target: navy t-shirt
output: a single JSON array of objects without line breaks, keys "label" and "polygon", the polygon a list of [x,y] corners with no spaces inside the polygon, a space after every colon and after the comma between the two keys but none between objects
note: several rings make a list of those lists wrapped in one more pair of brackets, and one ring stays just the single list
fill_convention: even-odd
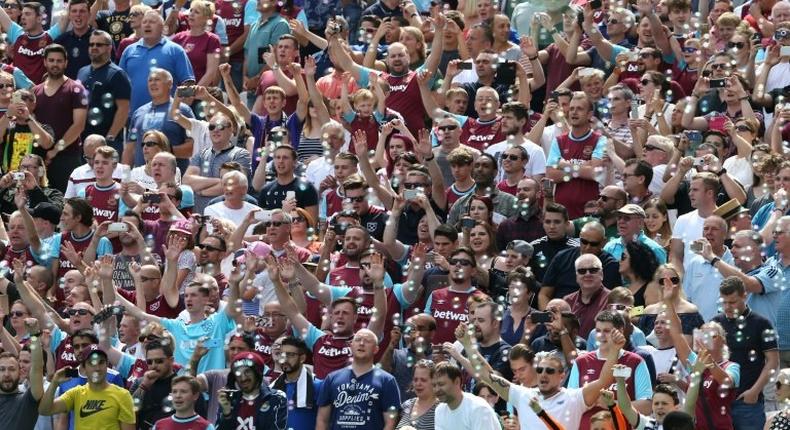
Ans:
[{"label": "navy t-shirt", "polygon": [[[129,101],[131,96],[131,85],[129,77],[123,69],[111,62],[95,69],[90,65],[82,67],[77,74],[77,80],[81,81],[88,92],[89,102],[89,111],[84,132],[82,133],[83,139],[92,133],[106,136],[113,122],[117,109],[115,100],[124,100]],[[98,109],[98,113],[93,109]]]},{"label": "navy t-shirt", "polygon": [[394,377],[386,371],[376,368],[371,369],[365,374],[356,376],[350,366],[330,373],[323,382],[318,400],[318,406],[331,406],[330,430],[381,429],[385,427],[384,412],[398,412],[401,403],[399,389]]},{"label": "navy t-shirt", "polygon": [[271,210],[282,208],[282,203],[285,199],[288,191],[294,191],[298,207],[304,208],[312,206],[318,205],[318,194],[313,185],[309,182],[300,178],[295,178],[292,182],[286,185],[280,185],[276,179],[271,181],[264,186],[261,191],[258,200],[262,208]]}]

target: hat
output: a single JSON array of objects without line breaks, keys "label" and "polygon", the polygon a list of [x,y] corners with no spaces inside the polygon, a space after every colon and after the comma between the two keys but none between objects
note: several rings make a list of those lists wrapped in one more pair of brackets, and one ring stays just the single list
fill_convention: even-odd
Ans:
[{"label": "hat", "polygon": [[194,194],[193,190],[189,187],[182,185],[178,187],[182,190],[182,195],[181,202],[178,209],[184,209],[191,208],[195,206],[195,201]]},{"label": "hat", "polygon": [[263,375],[265,368],[265,364],[263,359],[258,353],[250,352],[241,352],[233,356],[231,368],[234,372],[243,367],[247,367],[256,372],[259,376]]},{"label": "hat", "polygon": [[54,225],[58,225],[60,221],[61,214],[61,210],[55,205],[51,203],[47,202],[42,202],[35,206],[30,213],[33,218],[40,218],[46,220]]},{"label": "hat", "polygon": [[83,363],[93,356],[95,354],[99,354],[103,356],[107,361],[108,357],[106,352],[100,348],[99,344],[92,344],[82,350],[80,357],[80,362]]},{"label": "hat", "polygon": [[182,219],[174,222],[171,226],[169,232],[177,232],[186,234],[191,236],[192,234],[191,224],[191,220],[186,220]]},{"label": "hat", "polygon": [[524,256],[531,257],[533,254],[534,250],[531,244],[523,240],[514,240],[509,242],[506,248],[507,250],[511,250]]},{"label": "hat", "polygon": [[741,213],[748,212],[747,208],[743,207],[737,199],[731,199],[716,209],[713,214],[721,217],[726,221],[730,220]]},{"label": "hat", "polygon": [[[264,258],[270,255],[272,251],[271,245],[261,241],[256,241],[249,244],[245,249],[253,254],[258,257]],[[238,264],[242,264],[246,262],[246,257],[242,251],[240,254],[235,257],[235,259]]]},{"label": "hat", "polygon": [[671,155],[674,148],[672,140],[668,138],[661,136],[654,136],[656,137],[650,136],[654,138],[652,138],[644,144],[646,145],[650,145],[655,147],[659,149],[666,154]]},{"label": "hat", "polygon": [[638,216],[642,218],[646,218],[646,215],[644,209],[638,205],[634,204],[626,204],[616,212],[619,214],[626,215],[634,215]]},{"label": "hat", "polygon": [[790,369],[786,368],[779,370],[779,372],[777,378],[777,382],[778,382],[783,385],[790,385]]}]

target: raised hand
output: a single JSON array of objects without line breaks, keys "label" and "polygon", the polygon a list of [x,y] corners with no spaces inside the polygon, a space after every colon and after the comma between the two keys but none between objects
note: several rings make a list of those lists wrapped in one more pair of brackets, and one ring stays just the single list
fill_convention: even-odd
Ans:
[{"label": "raised hand", "polygon": [[523,54],[529,58],[535,58],[538,54],[538,50],[532,38],[528,36],[521,36],[520,41],[520,47]]},{"label": "raised hand", "polygon": [[384,284],[385,271],[384,266],[384,259],[382,255],[378,253],[371,254],[370,266],[367,270],[368,274],[373,282],[373,286],[378,288],[382,288]]},{"label": "raised hand", "polygon": [[353,138],[354,147],[356,154],[360,157],[368,157],[368,152],[367,135],[364,130],[358,130],[354,133]]},{"label": "raised hand", "polygon": [[415,144],[415,149],[418,153],[424,159],[430,158],[433,155],[429,129],[428,130],[424,128],[419,130],[417,142]]},{"label": "raised hand", "polygon": [[305,56],[304,61],[304,74],[307,76],[314,77],[317,69],[316,64],[314,57],[310,56]]},{"label": "raised hand", "polygon": [[168,239],[167,245],[162,245],[163,252],[166,260],[171,261],[177,261],[182,252],[185,250],[187,243],[187,239],[181,236],[175,235],[171,235]]}]

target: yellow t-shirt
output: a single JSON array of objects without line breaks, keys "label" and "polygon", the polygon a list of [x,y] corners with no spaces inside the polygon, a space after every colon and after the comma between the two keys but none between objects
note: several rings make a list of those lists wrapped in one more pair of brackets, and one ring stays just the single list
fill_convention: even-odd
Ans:
[{"label": "yellow t-shirt", "polygon": [[135,416],[133,398],[128,391],[110,383],[105,389],[98,391],[91,390],[88,384],[81,386],[75,387],[65,392],[60,398],[66,404],[67,409],[73,411],[74,415],[75,430],[118,430],[120,426],[119,422],[135,424]]}]

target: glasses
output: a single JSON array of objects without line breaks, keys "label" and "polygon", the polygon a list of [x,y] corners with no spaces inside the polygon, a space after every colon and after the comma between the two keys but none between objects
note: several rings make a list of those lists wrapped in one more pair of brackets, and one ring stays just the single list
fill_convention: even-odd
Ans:
[{"label": "glasses", "polygon": [[[669,279],[673,286],[674,285],[678,285],[680,282],[680,278],[678,277],[670,277]],[[659,284],[663,286],[665,285],[666,278],[662,278],[660,279],[659,280]]]},{"label": "glasses", "polygon": [[197,247],[202,250],[206,250],[212,252],[222,252],[225,250],[211,245],[205,244],[198,244]]},{"label": "glasses", "polygon": [[293,217],[292,220],[295,223],[299,223],[306,222],[306,220],[304,217],[300,216],[295,216],[297,217]]},{"label": "glasses", "polygon": [[619,23],[620,23],[620,21],[616,19],[610,19],[607,21],[607,25],[615,25]]},{"label": "glasses", "polygon": [[152,277],[140,276],[140,280],[143,282],[148,282],[161,279],[161,277]]},{"label": "glasses", "polygon": [[710,68],[716,70],[724,70],[728,68],[728,65],[724,63],[715,63],[710,65]]},{"label": "glasses", "polygon": [[12,83],[0,83],[0,89],[11,88],[13,89],[14,88],[14,84]]},{"label": "glasses", "polygon": [[640,82],[642,86],[646,86],[653,83],[652,82],[652,81],[648,79],[644,79],[640,81]]},{"label": "glasses", "polygon": [[146,359],[146,364],[150,366],[150,365],[155,364],[163,364],[167,361],[166,360],[165,358],[156,358],[152,359]]},{"label": "glasses", "polygon": [[89,315],[93,315],[91,314],[93,313],[86,309],[70,309],[66,312],[68,316],[72,317],[76,315],[84,316]]},{"label": "glasses", "polygon": [[130,17],[138,17],[143,16],[143,13],[141,12],[132,12],[127,15]]},{"label": "glasses", "polygon": [[368,196],[364,195],[360,195],[362,196],[353,196],[355,197],[350,196],[346,196],[347,199],[352,202],[360,203],[366,200]]},{"label": "glasses", "polygon": [[208,127],[209,131],[214,131],[215,129],[219,131],[222,131],[230,127],[225,123],[210,123]]},{"label": "glasses", "polygon": [[617,200],[613,197],[611,197],[604,195],[599,195],[598,199],[605,203],[606,202],[610,200],[610,199],[615,200]]},{"label": "glasses", "polygon": [[780,229],[776,229],[772,231],[773,236],[779,236],[785,233],[786,232]]},{"label": "glasses", "polygon": [[597,267],[591,267],[587,268],[580,268],[576,269],[577,274],[581,275],[592,274],[596,274],[600,272],[601,268]]},{"label": "glasses", "polygon": [[749,126],[745,125],[739,125],[734,128],[739,132],[749,132],[753,133],[753,131]]},{"label": "glasses", "polygon": [[502,154],[501,157],[502,160],[505,161],[503,160],[517,161],[521,159],[522,158],[518,155],[512,154]]},{"label": "glasses", "polygon": [[535,371],[537,374],[541,374],[545,373],[548,375],[553,375],[557,373],[557,369],[556,368],[546,367],[537,367],[536,366]]},{"label": "glasses", "polygon": [[403,185],[404,189],[412,189],[423,188],[427,187],[427,184],[421,183],[404,183]]},{"label": "glasses", "polygon": [[370,262],[366,262],[364,263],[360,263],[360,267],[369,270],[371,268],[371,264]]},{"label": "glasses", "polygon": [[5,9],[19,9],[20,7],[20,5],[19,4],[11,3],[6,3],[1,6]]},{"label": "glasses", "polygon": [[592,241],[582,238],[580,238],[580,241],[583,245],[596,247],[601,245],[601,242],[599,241]]},{"label": "glasses", "polygon": [[650,58],[656,56],[651,52],[640,52],[639,54],[639,58],[646,59],[646,58]]},{"label": "glasses", "polygon": [[264,223],[264,226],[267,228],[271,226],[275,227],[279,227],[283,225],[287,225],[288,223],[284,221],[269,221]]},{"label": "glasses", "polygon": [[657,150],[663,152],[664,152],[663,148],[660,148],[653,145],[647,144],[649,145],[645,145],[645,150],[649,151],[653,150]]},{"label": "glasses", "polygon": [[108,46],[111,44],[109,43],[100,43],[96,42],[98,43],[89,43],[88,46],[92,48],[93,47],[97,47]]},{"label": "glasses", "polygon": [[630,309],[630,306],[622,304],[612,304],[608,305],[609,310],[610,309],[622,312]]},{"label": "glasses", "polygon": [[451,266],[462,265],[460,266],[467,267],[472,266],[472,262],[470,260],[464,259],[459,259],[451,258],[448,262]]},{"label": "glasses", "polygon": [[727,44],[727,48],[731,49],[734,48],[741,50],[739,49],[744,49],[745,45],[745,43],[743,42],[728,42]]},{"label": "glasses", "polygon": [[143,144],[146,147],[152,147],[161,145],[158,143],[160,142],[152,141],[144,141]]},{"label": "glasses", "polygon": [[455,125],[445,125],[443,126],[438,126],[437,129],[441,131],[447,132],[448,131],[453,131],[457,129],[459,127]]},{"label": "glasses", "polygon": [[694,53],[698,51],[698,48],[692,47],[683,47],[682,50],[683,53]]},{"label": "glasses", "polygon": [[27,315],[27,313],[22,311],[12,311],[8,314],[12,317],[22,317]]}]

